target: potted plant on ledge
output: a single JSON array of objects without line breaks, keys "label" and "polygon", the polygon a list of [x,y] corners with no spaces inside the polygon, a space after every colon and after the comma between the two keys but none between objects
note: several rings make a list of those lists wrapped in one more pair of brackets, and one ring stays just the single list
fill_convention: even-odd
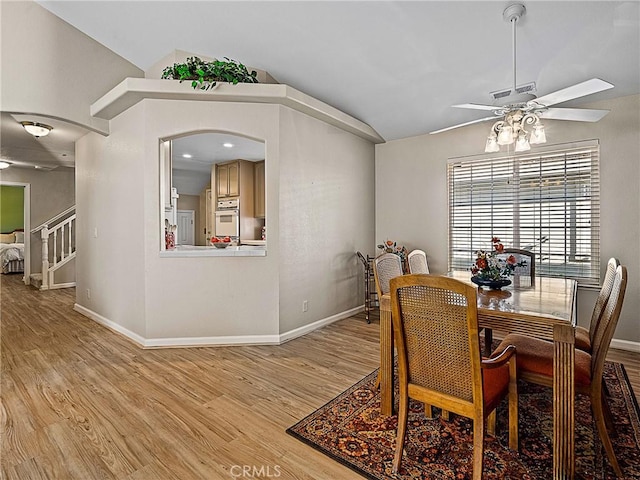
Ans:
[{"label": "potted plant on ledge", "polygon": [[195,89],[208,90],[217,85],[218,82],[226,82],[234,84],[243,83],[259,83],[257,77],[256,71],[248,72],[246,66],[234,60],[225,57],[224,61],[215,59],[210,62],[202,60],[198,57],[188,57],[185,63],[176,63],[172,66],[167,67],[163,70],[161,79],[174,79],[182,81],[191,80],[191,86]]}]

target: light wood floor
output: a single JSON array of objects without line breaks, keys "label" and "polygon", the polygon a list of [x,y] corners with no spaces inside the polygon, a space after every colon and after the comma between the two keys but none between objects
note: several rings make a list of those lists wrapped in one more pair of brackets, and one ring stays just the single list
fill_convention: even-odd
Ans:
[{"label": "light wood floor", "polygon": [[[368,325],[361,316],[344,320],[279,346],[231,347],[143,350],[125,338],[72,311],[75,289],[39,292],[20,283],[20,275],[1,276],[1,296],[1,479],[16,479],[201,479],[264,478],[297,479],[361,479],[358,475],[285,433],[286,429],[379,366],[378,319]],[[626,364],[636,395],[640,392],[640,354],[612,351],[611,358]]]}]

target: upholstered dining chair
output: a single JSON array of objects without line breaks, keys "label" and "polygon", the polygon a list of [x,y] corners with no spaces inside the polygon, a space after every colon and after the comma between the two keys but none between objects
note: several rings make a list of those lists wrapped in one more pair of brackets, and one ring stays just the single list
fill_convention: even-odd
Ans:
[{"label": "upholstered dining chair", "polygon": [[509,399],[509,448],[518,450],[518,409],[515,347],[507,347],[502,354],[491,360],[481,359],[478,332],[477,305],[477,290],[472,286],[452,278],[420,274],[410,274],[390,280],[393,328],[398,352],[399,412],[393,472],[398,473],[401,464],[408,420],[409,398],[473,419],[473,480],[480,480],[482,476],[485,430],[492,434],[495,427],[495,409],[506,395]]},{"label": "upholstered dining chair", "polygon": [[617,258],[612,257],[607,264],[607,268],[601,289],[597,298],[591,317],[589,329],[580,326],[576,327],[575,340],[575,348],[591,353],[592,349],[591,347],[597,326],[612,290],[617,268],[621,264]]},{"label": "upholstered dining chair", "polygon": [[[611,292],[594,332],[591,353],[575,349],[575,364],[574,377],[576,393],[589,395],[593,414],[599,435],[610,462],[618,478],[624,478],[617,460],[607,430],[607,422],[605,417],[608,407],[603,390],[603,374],[605,359],[618,321],[624,298],[627,280],[627,272],[625,266],[619,265],[616,269]],[[553,383],[554,344],[550,342],[518,334],[508,334],[496,350],[496,354],[501,354],[503,348],[514,345],[517,351],[517,364],[519,377],[526,381],[551,387]]]},{"label": "upholstered dining chair", "polygon": [[429,270],[426,253],[422,250],[416,249],[410,252],[407,257],[408,259],[408,265],[409,273],[414,274],[429,274]]}]

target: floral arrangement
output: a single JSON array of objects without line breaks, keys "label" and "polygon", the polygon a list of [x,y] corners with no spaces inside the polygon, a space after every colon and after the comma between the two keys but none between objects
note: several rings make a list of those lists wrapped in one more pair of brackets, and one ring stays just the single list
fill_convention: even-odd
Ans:
[{"label": "floral arrangement", "polygon": [[518,262],[514,255],[510,255],[505,259],[498,257],[504,250],[504,246],[498,237],[492,237],[492,250],[488,252],[484,250],[480,250],[476,251],[476,259],[471,268],[471,273],[477,277],[484,280],[500,280],[512,275],[516,267],[526,266],[526,261]]},{"label": "floral arrangement", "polygon": [[398,246],[396,242],[388,239],[381,244],[376,247],[382,250],[382,253],[392,253],[398,255],[401,259],[403,265],[405,265],[407,259],[408,251],[404,246]]}]

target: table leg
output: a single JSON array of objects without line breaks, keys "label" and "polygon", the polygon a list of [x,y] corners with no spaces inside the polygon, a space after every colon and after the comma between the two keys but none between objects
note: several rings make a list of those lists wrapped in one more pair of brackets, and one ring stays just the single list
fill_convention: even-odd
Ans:
[{"label": "table leg", "polygon": [[574,421],[575,386],[574,381],[575,353],[575,328],[569,325],[554,325],[554,333],[553,394],[554,399],[553,408],[554,423],[553,478],[557,480],[573,479],[575,466],[574,439],[575,426]]},{"label": "table leg", "polygon": [[381,414],[388,416],[393,414],[393,346],[392,327],[390,305],[389,299],[384,296],[380,301],[380,383],[381,405]]}]

